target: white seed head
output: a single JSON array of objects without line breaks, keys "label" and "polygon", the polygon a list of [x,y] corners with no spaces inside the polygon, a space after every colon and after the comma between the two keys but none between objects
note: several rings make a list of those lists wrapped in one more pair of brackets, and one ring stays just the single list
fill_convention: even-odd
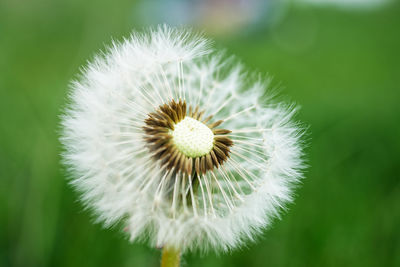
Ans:
[{"label": "white seed head", "polygon": [[65,148],[63,157],[72,174],[71,183],[80,193],[83,202],[94,211],[98,220],[108,227],[121,222],[131,240],[148,240],[152,246],[174,246],[184,251],[197,249],[202,250],[212,249],[226,251],[237,247],[251,239],[272,221],[292,198],[292,188],[302,176],[301,128],[291,120],[296,108],[280,104],[270,103],[263,95],[268,92],[267,81],[251,80],[240,64],[221,58],[224,56],[213,52],[207,40],[189,31],[162,26],[142,34],[133,34],[131,38],[113,46],[86,67],[81,79],[72,83],[70,103],[62,119],[63,132],[61,140]]},{"label": "white seed head", "polygon": [[185,117],[183,120],[176,124],[174,129],[172,132],[173,141],[177,148],[185,155],[192,158],[200,157],[209,153],[213,147],[213,143],[214,135],[212,131],[206,125],[199,121],[189,117]]}]

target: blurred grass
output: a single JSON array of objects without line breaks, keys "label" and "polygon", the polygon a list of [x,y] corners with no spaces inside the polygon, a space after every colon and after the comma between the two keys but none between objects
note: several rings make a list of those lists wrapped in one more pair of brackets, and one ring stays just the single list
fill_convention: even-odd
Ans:
[{"label": "blurred grass", "polygon": [[[310,146],[307,150],[310,167],[295,202],[288,213],[260,238],[258,242],[228,255],[185,255],[186,266],[400,266],[400,160],[399,92],[400,76],[400,5],[396,4],[385,9],[366,12],[349,12],[331,9],[313,9],[300,6],[290,9],[285,20],[277,28],[264,30],[255,36],[234,39],[217,39],[216,44],[241,58],[246,64],[262,72],[270,72],[274,77],[275,84],[284,88],[283,93],[303,106],[298,118],[310,125]],[[118,230],[105,230],[94,224],[90,213],[83,210],[77,195],[67,184],[59,159],[60,146],[57,139],[60,109],[64,106],[68,82],[77,75],[78,69],[112,38],[118,39],[127,36],[137,23],[132,15],[136,4],[131,1],[53,1],[49,0],[17,1],[8,0],[0,2],[0,266],[158,266],[160,252],[140,244],[129,244]]]}]

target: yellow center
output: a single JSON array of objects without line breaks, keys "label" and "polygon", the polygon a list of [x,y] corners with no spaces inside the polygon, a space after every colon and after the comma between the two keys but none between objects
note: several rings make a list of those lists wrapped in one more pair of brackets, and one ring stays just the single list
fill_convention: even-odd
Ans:
[{"label": "yellow center", "polygon": [[178,150],[182,153],[188,157],[194,158],[203,156],[207,154],[211,151],[213,147],[214,135],[210,128],[201,122],[197,120],[190,117],[186,117],[174,126],[174,130],[171,132],[173,141]]}]

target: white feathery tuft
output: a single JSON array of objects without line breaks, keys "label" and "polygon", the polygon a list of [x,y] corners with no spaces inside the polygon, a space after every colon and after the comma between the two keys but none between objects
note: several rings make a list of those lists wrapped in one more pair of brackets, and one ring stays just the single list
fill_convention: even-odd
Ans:
[{"label": "white feathery tuft", "polygon": [[[238,247],[248,240],[254,240],[256,234],[268,225],[292,199],[292,188],[302,176],[301,171],[303,167],[301,140],[302,130],[291,120],[296,108],[265,102],[263,96],[267,89],[265,82],[258,80],[251,82],[246,79],[241,66],[222,59],[222,55],[212,51],[209,41],[189,31],[161,26],[143,34],[135,34],[121,43],[116,43],[102,56],[98,57],[86,67],[80,80],[73,83],[71,89],[70,103],[62,119],[63,130],[61,140],[65,147],[64,159],[72,174],[71,184],[81,193],[82,201],[95,212],[97,218],[107,227],[121,222],[127,230],[130,240],[147,239],[153,247],[174,246],[183,250],[209,250],[225,251]],[[204,117],[213,115],[213,121],[224,120],[223,127],[232,131],[228,135],[233,141],[230,156],[223,165],[198,176],[196,181],[189,179],[188,174],[170,171],[153,158],[146,146],[143,129],[147,115],[172,99],[184,99],[189,105],[198,106],[205,111]]]}]

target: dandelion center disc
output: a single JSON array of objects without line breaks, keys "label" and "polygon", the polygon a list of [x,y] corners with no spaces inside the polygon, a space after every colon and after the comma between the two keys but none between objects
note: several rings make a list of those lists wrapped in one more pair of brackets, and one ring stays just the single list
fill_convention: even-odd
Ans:
[{"label": "dandelion center disc", "polygon": [[145,133],[144,138],[146,145],[152,154],[154,159],[159,160],[161,164],[169,170],[179,171],[191,175],[205,173],[218,167],[224,163],[230,156],[230,147],[234,144],[229,135],[231,130],[216,128],[223,123],[223,120],[213,121],[213,115],[203,118],[205,111],[200,111],[199,106],[187,108],[186,101],[180,100],[178,101],[172,100],[160,106],[153,112],[149,113],[145,120],[143,129]]},{"label": "dandelion center disc", "polygon": [[190,117],[185,117],[183,120],[176,124],[172,133],[173,141],[177,148],[185,155],[192,158],[200,157],[209,153],[213,147],[214,134],[206,125],[201,122]]}]

